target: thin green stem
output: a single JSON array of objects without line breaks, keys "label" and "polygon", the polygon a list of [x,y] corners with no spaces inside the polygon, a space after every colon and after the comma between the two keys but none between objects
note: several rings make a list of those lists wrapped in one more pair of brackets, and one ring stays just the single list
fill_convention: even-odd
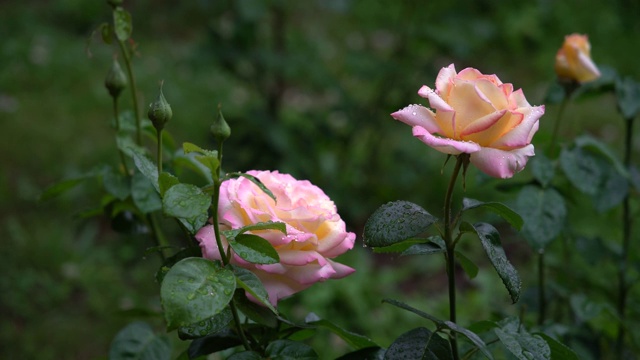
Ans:
[{"label": "thin green stem", "polygon": [[[118,106],[118,100],[117,96],[113,98],[113,110],[115,119],[116,133],[117,134],[119,133],[120,129],[119,111]],[[122,150],[118,149],[119,154],[123,168],[124,173],[128,176],[130,175],[127,164],[126,163],[126,159]]]},{"label": "thin green stem", "polygon": [[538,316],[538,325],[542,325],[544,322],[546,317],[546,313],[545,276],[545,272],[544,257],[545,253],[544,249],[539,249],[538,254],[538,289],[539,287],[538,296],[539,307]]},{"label": "thin green stem", "polygon": [[[230,254],[227,254],[224,248],[221,240],[218,219],[218,210],[221,182],[218,170],[214,175],[214,190],[211,207],[212,209],[212,219],[214,231],[214,234],[222,262],[226,267],[230,261]],[[240,322],[237,308],[233,299],[232,299],[229,304],[239,336],[241,337],[243,344],[246,350],[250,351],[251,347],[242,328],[242,326]],[[219,142],[218,153],[219,166],[221,167],[222,161],[222,142]]]},{"label": "thin green stem", "polygon": [[163,161],[162,157],[163,151],[162,146],[163,148],[162,135],[162,129],[157,129],[157,162],[158,178],[162,172],[163,165]]},{"label": "thin green stem", "polygon": [[[452,230],[455,225],[451,220],[451,201],[456,180],[465,160],[465,154],[457,156],[457,160],[450,179],[445,197],[444,210],[444,239],[446,246],[446,267],[448,279],[449,295],[449,320],[456,324],[456,299],[455,276],[455,247],[456,243],[453,239],[452,234]],[[454,360],[458,360],[459,358],[456,333],[452,331],[449,336]]]},{"label": "thin green stem", "polygon": [[169,244],[162,230],[158,224],[156,217],[154,213],[148,213],[147,216],[148,221],[151,225],[152,235],[156,241],[157,246],[160,248],[159,253],[163,262],[164,262],[166,258],[165,251]]},{"label": "thin green stem", "polygon": [[[622,222],[623,228],[622,251],[618,277],[619,287],[618,291],[619,295],[617,308],[620,319],[617,338],[616,347],[618,358],[622,359],[624,346],[626,311],[626,306],[629,287],[626,280],[626,275],[628,264],[628,256],[630,248],[631,236],[631,227],[632,223],[630,205],[630,195],[628,194],[624,197],[623,206]],[[632,133],[633,119],[626,119],[626,126],[624,156],[623,161],[626,169],[630,169],[631,159]]]},{"label": "thin green stem", "polygon": [[125,62],[125,66],[127,70],[128,79],[131,86],[132,103],[133,105],[136,124],[136,142],[138,145],[142,145],[141,124],[141,119],[139,111],[138,101],[137,94],[137,88],[132,68],[131,59],[129,52],[125,46],[123,41],[117,40],[122,53]]}]

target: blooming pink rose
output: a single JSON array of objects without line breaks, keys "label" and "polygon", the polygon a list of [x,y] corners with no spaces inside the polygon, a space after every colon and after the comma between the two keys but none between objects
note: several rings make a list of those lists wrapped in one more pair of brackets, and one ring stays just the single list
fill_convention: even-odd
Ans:
[{"label": "blooming pink rose", "polygon": [[590,51],[590,45],[587,35],[573,34],[565,37],[565,41],[557,53],[555,61],[555,71],[559,78],[564,79],[573,80],[582,83],[591,81],[600,77],[600,73],[597,67],[591,58]]},{"label": "blooming pink rose", "polygon": [[[259,236],[270,242],[279,254],[280,263],[264,265],[249,263],[232,252],[230,262],[254,272],[261,280],[269,295],[270,302],[275,306],[278,300],[303,290],[317,282],[345,277],[356,270],[330,259],[342,254],[353,247],[356,234],[346,231],[345,223],[339,216],[335,205],[323,191],[306,180],[300,181],[287,174],[265,171],[249,171],[248,174],[255,176],[276,196],[276,202],[251,181],[242,177],[226,181],[221,184],[218,214],[221,231],[240,228],[247,225],[270,221],[286,223],[287,235],[275,230],[263,230],[248,232]],[[207,225],[198,231],[196,238],[200,243],[204,257],[213,260],[221,260],[212,225]],[[227,249],[227,240],[222,235],[222,243]]]},{"label": "blooming pink rose", "polygon": [[396,119],[413,127],[413,135],[428,145],[441,152],[454,155],[465,153],[470,154],[470,162],[491,177],[508,178],[524,168],[529,156],[534,156],[534,146],[530,143],[539,126],[539,119],[544,113],[544,106],[532,106],[527,102],[521,89],[513,91],[513,84],[504,84],[494,75],[485,75],[473,68],[467,68],[457,73],[453,64],[440,70],[436,80],[436,91],[424,86],[418,91],[419,95],[429,100],[430,105],[435,111],[420,105],[411,105],[390,115]]}]

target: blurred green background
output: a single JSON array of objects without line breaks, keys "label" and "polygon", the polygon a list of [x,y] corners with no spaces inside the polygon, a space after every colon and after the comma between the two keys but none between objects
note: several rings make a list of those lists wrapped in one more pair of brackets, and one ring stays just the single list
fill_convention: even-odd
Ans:
[{"label": "blurred green background", "polygon": [[[208,130],[219,102],[233,131],[224,153],[227,170],[274,169],[319,185],[336,203],[349,228],[360,236],[365,220],[379,205],[398,198],[418,203],[439,217],[448,168],[441,174],[444,157],[411,137],[410,127],[394,121],[388,114],[411,103],[427,103],[415,94],[422,84],[432,86],[439,69],[454,62],[458,70],[471,66],[522,89],[531,104],[542,104],[554,78],[553,59],[566,33],[588,33],[595,63],[640,79],[640,2],[636,0],[598,1],[471,1],[258,0],[177,2],[176,1],[125,1],[124,7],[133,14],[133,38],[138,47],[134,65],[143,107],[155,97],[158,81],[164,80],[164,92],[175,113],[167,128],[179,144],[186,140],[208,148],[214,145]],[[89,184],[53,201],[37,202],[40,192],[51,183],[89,170],[103,162],[118,164],[111,123],[111,101],[102,83],[116,50],[91,32],[111,17],[106,1],[59,0],[55,1],[7,0],[0,2],[0,261],[0,359],[76,359],[105,358],[110,340],[131,319],[147,317],[161,328],[161,321],[141,309],[159,309],[158,286],[152,279],[160,260],[143,252],[153,244],[144,236],[122,236],[111,231],[107,218],[81,219],[76,214],[97,204],[99,194]],[[358,239],[357,249],[340,259],[359,271],[350,278],[319,285],[281,304],[294,317],[302,317],[310,310],[347,328],[364,333],[386,347],[392,338],[417,325],[418,319],[378,302],[385,297],[395,297],[445,317],[443,263],[439,258],[400,258],[369,254]],[[567,141],[577,134],[591,133],[619,152],[622,127],[611,95],[579,99],[570,105],[560,132]],[[473,281],[462,280],[461,317],[463,323],[486,317],[489,312],[517,314],[495,273],[484,271]],[[525,280],[525,293],[532,285],[531,250],[513,231],[503,229],[507,251]],[[514,194],[496,192],[497,181],[481,176],[476,169],[469,170],[465,197],[513,201]],[[544,144],[550,136],[558,105],[549,103],[534,144]],[[331,343],[337,354],[346,352],[346,346],[327,335],[318,341]],[[617,218],[615,211],[602,215],[601,227]],[[122,97],[122,108],[131,107],[128,94]],[[526,171],[509,182],[529,179]]]}]

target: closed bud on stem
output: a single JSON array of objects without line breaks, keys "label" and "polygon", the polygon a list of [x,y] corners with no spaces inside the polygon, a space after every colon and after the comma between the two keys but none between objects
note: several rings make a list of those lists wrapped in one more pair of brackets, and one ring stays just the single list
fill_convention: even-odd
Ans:
[{"label": "closed bud on stem", "polygon": [[218,117],[214,121],[210,128],[211,132],[218,143],[221,143],[230,137],[231,131],[230,127],[225,120],[223,115],[221,111],[221,105],[218,105]]},{"label": "closed bud on stem", "polygon": [[164,97],[162,89],[163,87],[163,81],[160,84],[160,91],[158,96],[154,102],[149,105],[149,109],[147,114],[149,119],[152,121],[153,125],[158,131],[163,129],[165,124],[171,119],[172,115],[172,111],[171,107]]},{"label": "closed bud on stem", "polygon": [[113,63],[106,77],[105,82],[105,86],[108,90],[110,94],[113,98],[117,98],[120,94],[127,85],[127,78],[119,64],[116,58],[114,58]]}]

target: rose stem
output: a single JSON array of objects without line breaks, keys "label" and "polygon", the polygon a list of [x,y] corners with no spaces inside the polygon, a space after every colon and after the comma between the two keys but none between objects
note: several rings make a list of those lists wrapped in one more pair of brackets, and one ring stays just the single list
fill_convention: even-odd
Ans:
[{"label": "rose stem", "polygon": [[132,69],[131,60],[129,52],[126,48],[123,41],[119,40],[118,41],[119,46],[123,55],[124,61],[126,66],[129,83],[131,84],[132,103],[133,105],[136,123],[136,141],[137,145],[142,145],[141,128],[141,118],[139,113],[139,109],[137,95],[137,88],[135,80]]},{"label": "rose stem", "polygon": [[[616,349],[618,354],[617,358],[622,358],[625,333],[626,306],[628,291],[628,287],[626,283],[626,274],[628,263],[628,256],[630,244],[631,234],[630,196],[628,192],[623,201],[623,212],[622,216],[623,228],[623,239],[621,259],[618,276],[619,280],[619,286],[618,313],[621,320],[619,326],[617,338]],[[632,133],[633,118],[626,118],[625,146],[624,151],[624,165],[627,170],[630,168],[631,160]]]},{"label": "rose stem", "polygon": [[[452,229],[453,225],[451,221],[451,202],[453,193],[453,189],[458,175],[463,164],[466,154],[457,156],[457,160],[450,179],[445,197],[444,210],[444,239],[446,246],[446,264],[448,280],[449,300],[449,318],[451,322],[456,323],[456,309],[455,274],[455,260],[454,255],[455,243],[452,238]],[[454,360],[459,359],[456,332],[451,332],[449,336]]]},{"label": "rose stem", "polygon": [[[116,96],[114,97],[113,98],[113,109],[115,118],[116,134],[117,135],[119,133],[120,129],[119,113],[118,104],[118,97]],[[128,176],[130,175],[126,162],[124,154],[122,150],[118,148],[118,150],[123,168],[125,174]],[[117,136],[116,135],[116,140],[117,140]]]},{"label": "rose stem", "polygon": [[[214,190],[211,207],[212,211],[212,219],[214,231],[214,234],[223,265],[226,267],[229,263],[230,260],[227,256],[226,250],[223,246],[221,241],[218,220],[218,210],[220,190],[221,181],[220,180],[220,172],[219,170],[222,166],[222,159],[223,141],[218,141],[218,168],[213,175],[214,186]],[[251,351],[250,345],[242,328],[237,308],[233,299],[230,300],[229,305],[236,325],[237,331],[241,338],[244,347],[247,351]]]}]

